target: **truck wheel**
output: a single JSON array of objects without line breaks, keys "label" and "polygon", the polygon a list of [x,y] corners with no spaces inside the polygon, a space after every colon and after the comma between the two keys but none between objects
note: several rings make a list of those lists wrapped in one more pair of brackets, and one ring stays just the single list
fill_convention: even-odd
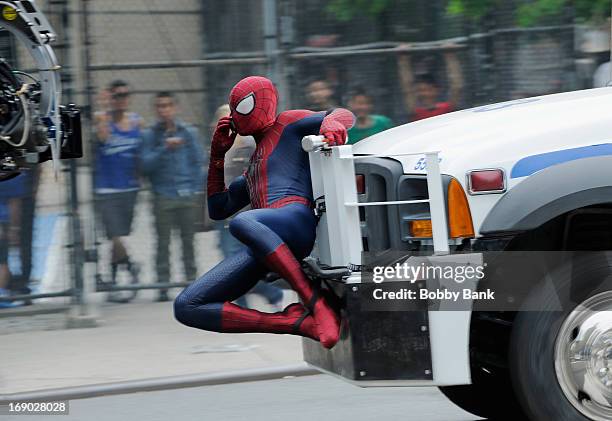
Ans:
[{"label": "truck wheel", "polygon": [[480,369],[473,368],[471,385],[457,386],[448,386],[439,388],[444,395],[456,405],[468,412],[483,418],[494,420],[511,420],[513,421],[525,419],[513,392],[511,382],[508,373],[502,372],[494,374]]},{"label": "truck wheel", "polygon": [[523,307],[535,311],[522,311],[518,313],[512,331],[510,347],[510,371],[516,394],[531,421],[583,421],[587,420],[606,421],[612,420],[612,266],[605,256],[598,258],[589,257],[550,274],[547,282],[543,282],[531,292]]}]

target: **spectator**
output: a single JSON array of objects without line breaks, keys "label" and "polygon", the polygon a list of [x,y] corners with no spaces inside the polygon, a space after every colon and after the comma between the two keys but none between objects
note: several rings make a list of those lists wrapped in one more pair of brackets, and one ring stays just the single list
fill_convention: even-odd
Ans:
[{"label": "spectator", "polygon": [[[97,205],[107,236],[112,242],[111,273],[112,283],[116,283],[117,270],[124,267],[132,277],[132,282],[136,284],[138,277],[138,267],[132,262],[122,241],[122,237],[130,235],[137,194],[140,186],[138,171],[139,150],[141,146],[141,132],[143,124],[142,118],[136,113],[129,111],[130,91],[127,83],[117,79],[111,83],[108,92],[110,98],[103,103],[104,110],[95,114],[97,141],[95,159],[95,178],[94,185]],[[126,302],[134,298],[136,291],[133,291],[128,298],[124,297],[118,292],[111,292],[107,299],[113,302]]]},{"label": "spectator", "polygon": [[348,144],[353,144],[365,138],[393,127],[391,120],[387,117],[380,115],[372,114],[373,104],[372,97],[362,88],[358,88],[353,93],[349,101],[349,109],[356,115],[356,123],[348,132]]},{"label": "spectator", "polygon": [[[13,276],[9,267],[9,252],[11,249],[18,250],[21,238],[21,232],[20,232],[22,212],[22,201],[26,193],[29,174],[22,174],[17,177],[10,180],[0,183],[0,297],[10,295],[9,290],[9,286]],[[14,303],[0,302],[0,308],[14,307]]]},{"label": "spectator", "polygon": [[[196,212],[202,207],[198,205],[197,194],[203,190],[204,182],[203,159],[204,152],[196,129],[177,118],[178,112],[177,100],[171,92],[161,92],[156,95],[154,105],[158,122],[146,130],[143,138],[142,163],[143,172],[147,175],[151,183],[154,195],[154,212],[157,237],[157,272],[158,282],[167,283],[170,277],[169,254],[169,245],[173,227],[179,229],[181,238],[183,262],[187,280],[194,280],[196,276],[196,269],[193,244],[195,232]],[[169,299],[167,290],[161,290],[157,301],[165,301]]]},{"label": "spectator", "polygon": [[[8,257],[9,243],[8,239],[9,223],[9,214],[7,201],[0,196],[0,297],[8,297],[10,294],[8,288],[11,276],[8,264]],[[0,308],[12,307],[11,302],[0,302]]]},{"label": "spectator", "polygon": [[398,61],[398,69],[402,91],[406,105],[412,116],[412,120],[416,121],[440,115],[454,111],[457,108],[463,86],[463,77],[458,59],[453,50],[447,49],[444,53],[448,80],[449,78],[449,95],[447,100],[440,102],[440,85],[432,73],[421,74],[416,81],[416,87],[414,81],[414,72],[409,54],[404,52],[399,54]]},{"label": "spectator", "polygon": [[308,85],[306,91],[306,96],[310,104],[306,108],[317,111],[326,111],[337,107],[333,98],[334,92],[328,81],[321,79],[314,79]]},{"label": "spectator", "polygon": [[20,222],[17,231],[13,234],[18,236],[18,246],[21,265],[21,273],[15,274],[11,277],[10,290],[19,294],[30,294],[31,291],[29,287],[32,268],[32,251],[37,190],[38,185],[39,167],[35,167],[23,174],[23,195],[20,201]]},{"label": "spectator", "polygon": [[[233,180],[243,174],[248,167],[250,158],[255,149],[255,140],[250,136],[245,137],[238,135],[232,147],[225,156],[225,183],[228,187]],[[218,222],[220,243],[220,248],[225,259],[236,253],[243,246],[237,239],[233,237],[229,231],[229,225],[231,218]],[[263,296],[275,310],[281,311],[283,293],[281,289],[260,280],[249,293]],[[218,120],[230,114],[230,106],[226,104],[219,107],[216,112],[210,127],[213,132]],[[236,300],[236,303],[242,307],[248,308],[246,295]]]}]

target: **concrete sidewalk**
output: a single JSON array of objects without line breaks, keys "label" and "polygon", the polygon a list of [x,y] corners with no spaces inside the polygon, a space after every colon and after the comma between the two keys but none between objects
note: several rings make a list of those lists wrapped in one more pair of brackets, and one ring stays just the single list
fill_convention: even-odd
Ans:
[{"label": "concrete sidewalk", "polygon": [[[201,331],[183,326],[173,319],[172,303],[158,303],[142,300],[129,304],[103,304],[98,309],[99,327],[84,329],[40,330],[41,321],[34,329],[19,328],[19,323],[14,323],[15,329],[14,333],[7,329],[6,323],[11,323],[10,317],[0,320],[4,325],[0,342],[0,394],[7,394],[48,389],[186,375],[295,364],[302,361],[301,339],[286,335],[246,334],[218,334]],[[65,314],[53,313],[42,325],[55,329],[59,325],[57,317],[66,318]]]}]

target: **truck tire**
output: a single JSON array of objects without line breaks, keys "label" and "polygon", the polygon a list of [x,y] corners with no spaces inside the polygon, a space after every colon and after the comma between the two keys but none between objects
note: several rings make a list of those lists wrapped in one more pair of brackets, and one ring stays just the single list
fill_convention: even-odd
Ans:
[{"label": "truck tire", "polygon": [[514,395],[509,375],[505,372],[500,372],[495,374],[486,372],[481,369],[472,368],[472,384],[463,386],[448,386],[439,388],[442,393],[452,402],[464,410],[480,417],[491,420],[510,421],[522,420],[525,419],[524,415]]},{"label": "truck tire", "polygon": [[612,261],[610,254],[590,252],[552,272],[532,290],[515,320],[511,336],[509,360],[511,377],[516,395],[529,419],[533,421],[580,421],[591,420],[604,421],[612,419]]}]

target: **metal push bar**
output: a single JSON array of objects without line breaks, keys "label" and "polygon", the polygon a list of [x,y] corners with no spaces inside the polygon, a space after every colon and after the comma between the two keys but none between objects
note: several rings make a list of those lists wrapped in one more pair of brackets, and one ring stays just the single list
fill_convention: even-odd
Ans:
[{"label": "metal push bar", "polygon": [[448,231],[445,200],[439,164],[439,151],[401,154],[403,156],[412,156],[425,155],[427,166],[427,181],[429,198],[424,200],[414,200],[379,202],[358,202],[356,189],[354,160],[376,157],[392,158],[396,155],[374,155],[354,156],[351,145],[329,147],[323,140],[323,136],[305,136],[302,141],[302,147],[309,155],[313,186],[314,198],[325,198],[325,221],[321,224],[317,235],[319,256],[323,262],[335,266],[360,265],[362,246],[358,208],[368,206],[384,206],[429,203],[432,224],[434,255],[449,255]]}]

